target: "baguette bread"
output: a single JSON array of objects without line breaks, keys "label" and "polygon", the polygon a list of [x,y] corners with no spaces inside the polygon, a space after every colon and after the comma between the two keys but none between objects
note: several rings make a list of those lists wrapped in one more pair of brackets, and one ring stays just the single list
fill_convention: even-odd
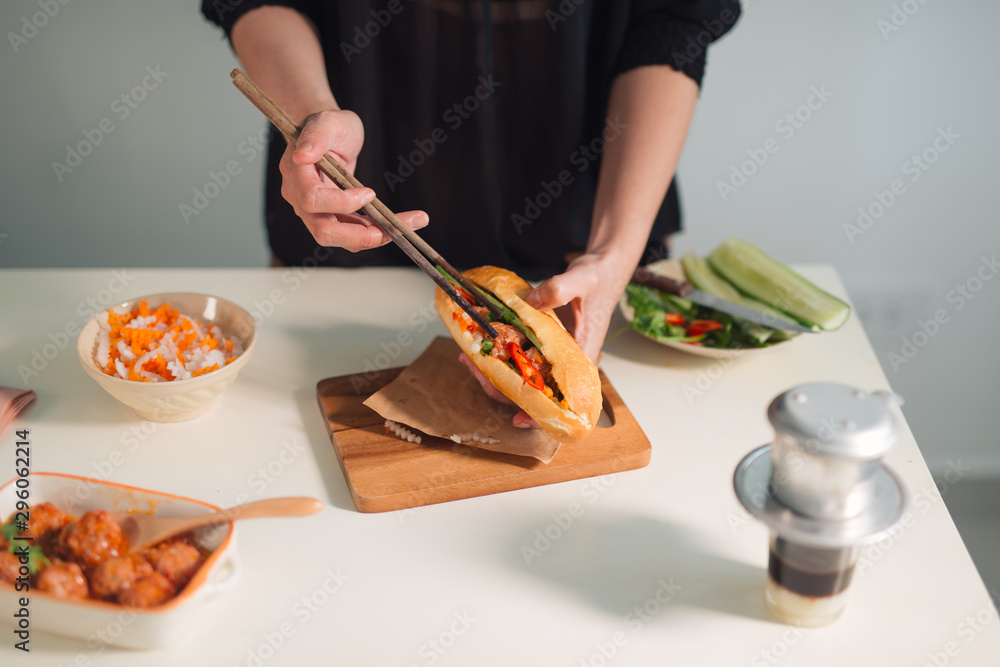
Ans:
[{"label": "baguette bread", "polygon": [[601,385],[597,369],[552,311],[540,311],[527,304],[524,299],[532,289],[528,283],[511,271],[491,266],[484,266],[464,272],[464,276],[471,282],[492,294],[520,317],[524,324],[531,328],[541,344],[540,351],[551,366],[551,375],[564,399],[562,405],[527,383],[519,372],[503,361],[479,351],[479,342],[474,334],[467,331],[465,326],[472,320],[438,287],[434,305],[445,326],[463,351],[490,382],[504,395],[520,407],[541,426],[544,431],[560,442],[573,443],[585,437],[597,423],[602,407]]}]

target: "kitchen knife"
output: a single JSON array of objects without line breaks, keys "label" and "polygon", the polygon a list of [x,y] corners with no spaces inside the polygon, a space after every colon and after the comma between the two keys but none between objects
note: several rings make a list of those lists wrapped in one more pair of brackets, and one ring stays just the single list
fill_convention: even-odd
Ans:
[{"label": "kitchen knife", "polygon": [[686,299],[696,304],[717,310],[726,314],[770,328],[807,333],[816,333],[817,331],[772,312],[764,312],[726,300],[696,289],[691,283],[676,280],[652,273],[648,268],[639,266],[632,276],[632,282]]}]

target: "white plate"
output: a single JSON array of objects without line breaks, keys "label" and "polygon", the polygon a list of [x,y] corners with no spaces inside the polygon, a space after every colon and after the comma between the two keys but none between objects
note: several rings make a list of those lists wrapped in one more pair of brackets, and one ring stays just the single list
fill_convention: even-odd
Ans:
[{"label": "white plate", "polygon": [[[231,523],[196,530],[195,537],[211,553],[189,583],[177,596],[161,606],[144,609],[131,609],[114,603],[91,600],[59,600],[46,593],[33,590],[29,591],[30,631],[43,631],[84,640],[90,648],[119,647],[137,649],[149,649],[170,645],[195,621],[202,605],[207,599],[235,584],[239,571],[235,550],[234,527]],[[33,472],[28,478],[29,504],[34,505],[47,501],[76,518],[90,510],[123,511],[134,509],[167,516],[189,516],[220,508],[196,500],[98,480],[62,474]],[[12,611],[0,615],[3,625],[14,626],[13,610],[20,609],[18,598],[27,595],[6,584],[0,584],[0,609]],[[0,515],[4,521],[15,511],[17,478],[0,487]]]},{"label": "white plate", "polygon": [[[761,348],[712,348],[673,341],[662,341],[643,332],[631,329],[643,336],[660,344],[689,354],[709,358],[731,358],[767,352],[776,349],[783,348],[798,337],[796,337]],[[679,260],[667,259],[652,263],[646,266],[652,273],[672,278],[676,280],[686,280],[683,268]],[[627,294],[623,293],[620,299],[619,308],[630,325],[634,317],[634,310],[628,303]]]}]

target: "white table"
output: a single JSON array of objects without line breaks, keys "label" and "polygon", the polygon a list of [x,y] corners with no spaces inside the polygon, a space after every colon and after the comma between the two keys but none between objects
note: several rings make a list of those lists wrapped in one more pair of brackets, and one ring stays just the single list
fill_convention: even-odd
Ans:
[{"label": "white table", "polygon": [[[229,506],[241,496],[313,495],[329,504],[323,512],[307,519],[250,521],[237,527],[243,577],[235,588],[205,605],[198,624],[175,647],[143,654],[113,649],[99,655],[85,643],[34,632],[28,656],[16,650],[6,629],[0,642],[1,665],[432,665],[886,665],[1000,665],[1000,626],[993,606],[907,428],[887,461],[915,497],[912,525],[890,544],[863,552],[844,616],[828,628],[798,631],[771,620],[763,607],[767,532],[742,512],[731,489],[732,470],[745,453],[770,439],[764,408],[774,395],[800,382],[837,380],[874,391],[888,384],[855,316],[839,333],[803,337],[792,344],[727,366],[675,352],[627,332],[606,346],[603,368],[652,441],[652,463],[641,470],[386,514],[361,514],[354,509],[317,405],[314,387],[319,379],[364,370],[367,361],[406,365],[444,328],[432,313],[430,283],[412,270],[11,270],[0,271],[0,384],[34,388],[38,403],[14,425],[31,429],[34,470],[86,474]],[[144,422],[97,387],[80,369],[72,341],[25,383],[16,369],[67,329],[84,324],[88,298],[102,305],[161,291],[203,291],[227,297],[264,316],[255,356],[211,413],[188,422],[158,426]],[[0,479],[14,477],[14,429],[0,441]],[[843,288],[831,268],[802,267],[806,276],[843,297]],[[563,529],[573,502],[585,510]],[[120,465],[108,465],[115,451],[125,452]],[[684,386],[704,388],[700,395],[685,394]],[[558,538],[547,544],[538,537],[547,531]]]}]

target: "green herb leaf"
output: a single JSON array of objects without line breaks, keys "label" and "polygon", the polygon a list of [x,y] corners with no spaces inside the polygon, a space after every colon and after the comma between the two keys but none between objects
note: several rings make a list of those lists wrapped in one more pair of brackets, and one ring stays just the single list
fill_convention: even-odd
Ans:
[{"label": "green herb leaf", "polygon": [[19,534],[19,530],[17,528],[13,519],[7,523],[0,526],[0,534],[6,541],[11,541]]},{"label": "green herb leaf", "polygon": [[35,574],[44,568],[49,566],[50,562],[44,554],[40,547],[36,546],[30,546],[28,549],[28,566],[30,574]]},{"label": "green herb leaf", "polygon": [[[516,313],[493,295],[487,292],[476,285],[473,285],[474,288],[484,300],[488,301],[497,307],[502,312],[502,318],[505,323],[518,329],[521,333],[525,335],[532,344],[540,350],[541,346],[540,342],[534,333],[532,329],[525,324]],[[461,285],[443,270],[440,266],[436,266],[437,270],[450,282],[457,287],[461,287]]]},{"label": "green herb leaf", "polygon": [[[700,342],[703,347],[722,349],[736,349],[765,347],[781,339],[771,333],[763,334],[763,328],[713,309],[696,305],[687,300],[660,292],[652,288],[631,283],[625,288],[628,302],[635,312],[630,327],[661,341],[690,342]],[[669,325],[666,321],[666,313],[676,313],[684,317],[688,322],[698,319],[715,320],[724,326],[720,329],[716,329],[694,337],[686,337],[684,327]]]}]

